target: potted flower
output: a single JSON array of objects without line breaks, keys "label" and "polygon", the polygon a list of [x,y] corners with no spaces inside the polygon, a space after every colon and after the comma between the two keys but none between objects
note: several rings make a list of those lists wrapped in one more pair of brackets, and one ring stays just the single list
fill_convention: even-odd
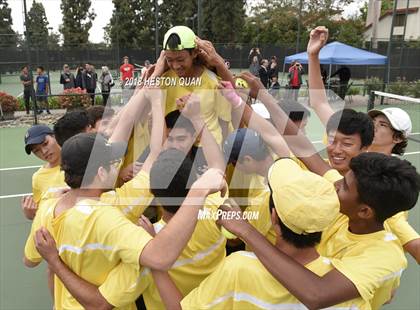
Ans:
[{"label": "potted flower", "polygon": [[70,110],[82,107],[87,107],[91,104],[91,100],[89,96],[86,92],[86,90],[84,90],[78,87],[79,88],[74,88],[63,90],[65,91],[61,94],[64,96],[59,96],[59,103],[61,107],[61,108],[65,109]]},{"label": "potted flower", "polygon": [[14,97],[4,92],[0,92],[0,103],[2,115],[3,119],[8,120],[14,119],[14,113],[18,108],[18,100]]}]

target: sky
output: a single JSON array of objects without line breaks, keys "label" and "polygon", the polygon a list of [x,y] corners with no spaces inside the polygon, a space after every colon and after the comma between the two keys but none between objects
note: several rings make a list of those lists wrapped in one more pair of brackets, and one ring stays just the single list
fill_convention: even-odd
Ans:
[{"label": "sky", "polygon": [[[113,5],[112,0],[91,0],[93,9],[97,15],[90,30],[89,39],[91,42],[98,43],[103,41],[104,33],[103,27],[105,27],[109,21],[112,15]],[[48,21],[49,21],[49,26],[53,28],[53,31],[58,32],[59,25],[62,23],[62,16],[60,6],[61,0],[37,0],[37,2],[42,2],[45,8]],[[24,29],[23,22],[23,0],[8,0],[9,6],[12,10],[13,29],[22,35]],[[356,13],[365,1],[366,0],[354,0],[354,2],[346,7],[343,14],[346,17],[355,13]],[[27,0],[27,10],[29,10],[32,5],[33,0]],[[262,0],[248,0],[248,4],[251,5]]]}]

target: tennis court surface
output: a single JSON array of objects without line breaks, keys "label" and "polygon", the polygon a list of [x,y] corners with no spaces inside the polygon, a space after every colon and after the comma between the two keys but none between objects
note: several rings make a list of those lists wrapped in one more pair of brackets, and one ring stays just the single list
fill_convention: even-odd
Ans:
[{"label": "tennis court surface", "polygon": [[[20,201],[22,194],[31,193],[31,177],[41,163],[33,156],[27,156],[24,150],[23,138],[27,128],[5,128],[0,130],[0,268],[0,309],[52,309],[51,298],[48,292],[47,287],[45,263],[39,268],[29,269],[23,266],[22,259],[24,245],[30,229],[31,222],[24,218],[20,209]],[[407,310],[420,309],[420,268],[411,257],[408,257],[408,267],[403,274],[399,288],[392,304],[383,307],[384,309]],[[413,138],[420,140],[420,104],[397,105],[405,109],[411,116],[413,124]],[[420,143],[410,140],[404,159],[408,160],[420,170]],[[409,221],[416,230],[420,232],[420,201],[410,213]],[[322,128],[309,128],[309,130],[322,131]],[[365,106],[359,110],[365,110]]]}]

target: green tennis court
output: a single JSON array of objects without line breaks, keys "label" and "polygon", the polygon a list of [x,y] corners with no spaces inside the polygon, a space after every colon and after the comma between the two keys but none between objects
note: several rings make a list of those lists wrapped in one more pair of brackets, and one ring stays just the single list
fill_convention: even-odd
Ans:
[{"label": "green tennis court", "polygon": [[[34,269],[25,268],[22,262],[24,245],[32,223],[23,217],[20,208],[20,195],[31,192],[31,177],[41,163],[33,156],[27,156],[24,150],[23,138],[27,128],[5,128],[0,130],[0,268],[0,309],[51,309],[52,305],[50,296],[47,289],[45,263]],[[385,306],[384,309],[411,310],[420,309],[420,268],[411,257],[408,257],[408,268],[403,274],[400,287],[392,304]],[[403,107],[412,116],[414,137],[420,140],[420,105],[404,105]],[[420,170],[420,143],[410,141],[405,158],[411,162]],[[409,221],[417,231],[420,231],[420,201],[410,213]],[[308,133],[322,133],[322,128],[319,123],[314,122],[309,124]],[[316,138],[311,135],[311,139]]]}]

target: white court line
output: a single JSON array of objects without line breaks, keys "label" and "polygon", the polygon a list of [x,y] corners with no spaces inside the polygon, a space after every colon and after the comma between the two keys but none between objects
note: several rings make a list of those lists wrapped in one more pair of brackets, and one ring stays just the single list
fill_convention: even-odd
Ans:
[{"label": "white court line", "polygon": [[20,194],[8,195],[0,196],[0,199],[9,198],[21,197],[23,196],[32,195],[32,193],[23,193],[25,194]]},{"label": "white court line", "polygon": [[418,152],[412,152],[404,153],[404,157],[406,155],[411,155],[420,154],[420,151],[416,151]]},{"label": "white court line", "polygon": [[26,169],[37,168],[41,167],[41,165],[38,165],[34,166],[28,166],[18,167],[4,168],[0,168],[0,171],[6,171],[17,170]]}]

